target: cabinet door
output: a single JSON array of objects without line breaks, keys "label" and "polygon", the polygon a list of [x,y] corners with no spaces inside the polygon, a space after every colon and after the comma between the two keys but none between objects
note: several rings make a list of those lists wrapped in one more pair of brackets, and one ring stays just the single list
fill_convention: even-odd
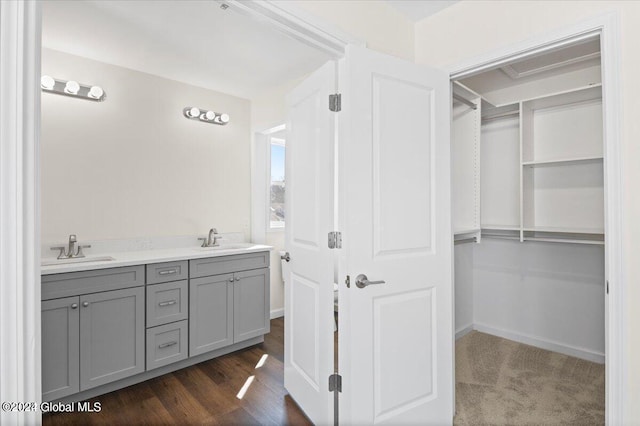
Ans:
[{"label": "cabinet door", "polygon": [[233,274],[224,274],[190,280],[189,334],[189,357],[193,356],[233,344]]},{"label": "cabinet door", "polygon": [[41,303],[42,340],[42,401],[50,401],[79,392],[79,297],[74,297],[44,301]]},{"label": "cabinet door", "polygon": [[145,307],[144,286],[128,289],[111,291],[80,296],[80,382],[81,390],[85,390],[143,372],[145,367],[144,344],[145,334],[144,311]]},{"label": "cabinet door", "polygon": [[234,342],[238,342],[268,333],[270,330],[270,318],[269,308],[270,304],[269,295],[269,268],[240,272],[234,274]]}]

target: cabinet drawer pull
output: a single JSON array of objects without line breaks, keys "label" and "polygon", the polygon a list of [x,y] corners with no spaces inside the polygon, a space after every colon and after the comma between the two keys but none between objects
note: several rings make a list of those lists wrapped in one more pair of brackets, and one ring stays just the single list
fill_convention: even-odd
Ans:
[{"label": "cabinet drawer pull", "polygon": [[172,269],[168,270],[160,271],[157,273],[160,275],[170,275],[175,274],[177,273],[177,269]]},{"label": "cabinet drawer pull", "polygon": [[176,304],[178,302],[175,300],[171,300],[169,301],[161,302],[158,304],[160,307],[164,307]]},{"label": "cabinet drawer pull", "polygon": [[158,345],[159,350],[160,349],[170,347],[175,345],[179,342],[175,341],[170,341],[172,342],[168,342]]},{"label": "cabinet drawer pull", "polygon": [[76,309],[78,308],[78,304],[77,303],[73,303],[70,307],[72,308],[70,309]]},{"label": "cabinet drawer pull", "polygon": [[84,307],[88,307],[90,303],[91,302],[85,301],[82,303],[83,308]]}]

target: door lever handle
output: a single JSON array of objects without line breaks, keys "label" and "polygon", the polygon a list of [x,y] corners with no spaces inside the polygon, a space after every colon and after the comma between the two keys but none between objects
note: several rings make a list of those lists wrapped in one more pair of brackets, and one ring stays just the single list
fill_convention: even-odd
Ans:
[{"label": "door lever handle", "polygon": [[373,285],[384,284],[387,283],[383,280],[373,281],[369,281],[366,275],[362,274],[361,274],[356,277],[356,286],[359,288],[365,288],[366,286]]},{"label": "door lever handle", "polygon": [[290,262],[291,257],[290,256],[289,252],[287,252],[283,255],[281,255],[281,259],[287,261],[285,262]]}]

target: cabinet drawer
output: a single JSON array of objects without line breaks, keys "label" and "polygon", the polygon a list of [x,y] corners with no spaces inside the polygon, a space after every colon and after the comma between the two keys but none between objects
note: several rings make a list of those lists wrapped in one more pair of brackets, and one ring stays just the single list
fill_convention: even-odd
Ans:
[{"label": "cabinet drawer", "polygon": [[146,287],[146,324],[147,328],[182,320],[188,319],[188,280],[174,282],[151,285]]},{"label": "cabinet drawer", "polygon": [[123,267],[57,274],[43,275],[41,282],[41,299],[44,300],[81,295],[105,291],[122,289],[144,285],[145,279],[144,265],[139,266]]},{"label": "cabinet drawer", "polygon": [[222,256],[209,258],[190,260],[190,277],[193,278],[209,276],[247,270],[265,268],[269,267],[270,258],[269,251],[238,255]]},{"label": "cabinet drawer", "polygon": [[182,280],[189,278],[188,277],[188,261],[169,262],[156,264],[150,264],[146,265],[146,280],[147,284],[151,284]]},{"label": "cabinet drawer", "polygon": [[187,358],[188,354],[188,320],[177,322],[147,329],[146,336],[146,369],[150,370],[176,362]]}]

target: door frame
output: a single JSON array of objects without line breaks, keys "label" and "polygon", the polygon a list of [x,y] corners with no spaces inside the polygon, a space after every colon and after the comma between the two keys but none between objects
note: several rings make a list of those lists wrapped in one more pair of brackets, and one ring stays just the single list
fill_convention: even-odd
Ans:
[{"label": "door frame", "polygon": [[[0,105],[0,223],[0,342],[0,359],[2,379],[0,383],[0,400],[16,402],[41,401],[41,344],[40,229],[40,166],[39,160],[40,100],[41,6],[39,2],[0,2]],[[0,423],[13,424],[38,424],[42,418],[40,410],[1,411]]]},{"label": "door frame", "polygon": [[[0,86],[7,95],[0,100],[0,154],[0,193],[2,200],[0,211],[0,289],[2,293],[0,300],[0,338],[3,343],[0,347],[3,379],[0,385],[0,396],[3,401],[41,401],[41,303],[40,258],[41,244],[40,221],[41,208],[40,157],[40,92],[42,13],[41,1],[25,2],[0,2]],[[290,4],[269,0],[215,0],[226,4],[238,11],[272,25],[281,31],[311,46],[329,53],[337,59],[343,56],[347,44],[365,45],[362,41],[332,27],[322,20]],[[41,424],[42,411],[0,411],[0,423]]]},{"label": "door frame", "polygon": [[624,300],[627,284],[624,275],[624,253],[622,224],[624,212],[623,197],[623,165],[621,149],[621,109],[622,101],[620,89],[620,39],[619,18],[617,12],[609,12],[564,28],[547,32],[536,37],[501,48],[487,52],[448,67],[451,81],[477,74],[500,65],[532,54],[541,53],[560,46],[570,44],[584,38],[598,34],[601,41],[601,55],[603,96],[605,196],[605,279],[609,284],[609,294],[605,296],[605,370],[606,374],[605,419],[607,424],[612,425],[623,424],[623,408],[631,401],[625,401],[624,387],[627,368],[623,342],[625,313]]}]

